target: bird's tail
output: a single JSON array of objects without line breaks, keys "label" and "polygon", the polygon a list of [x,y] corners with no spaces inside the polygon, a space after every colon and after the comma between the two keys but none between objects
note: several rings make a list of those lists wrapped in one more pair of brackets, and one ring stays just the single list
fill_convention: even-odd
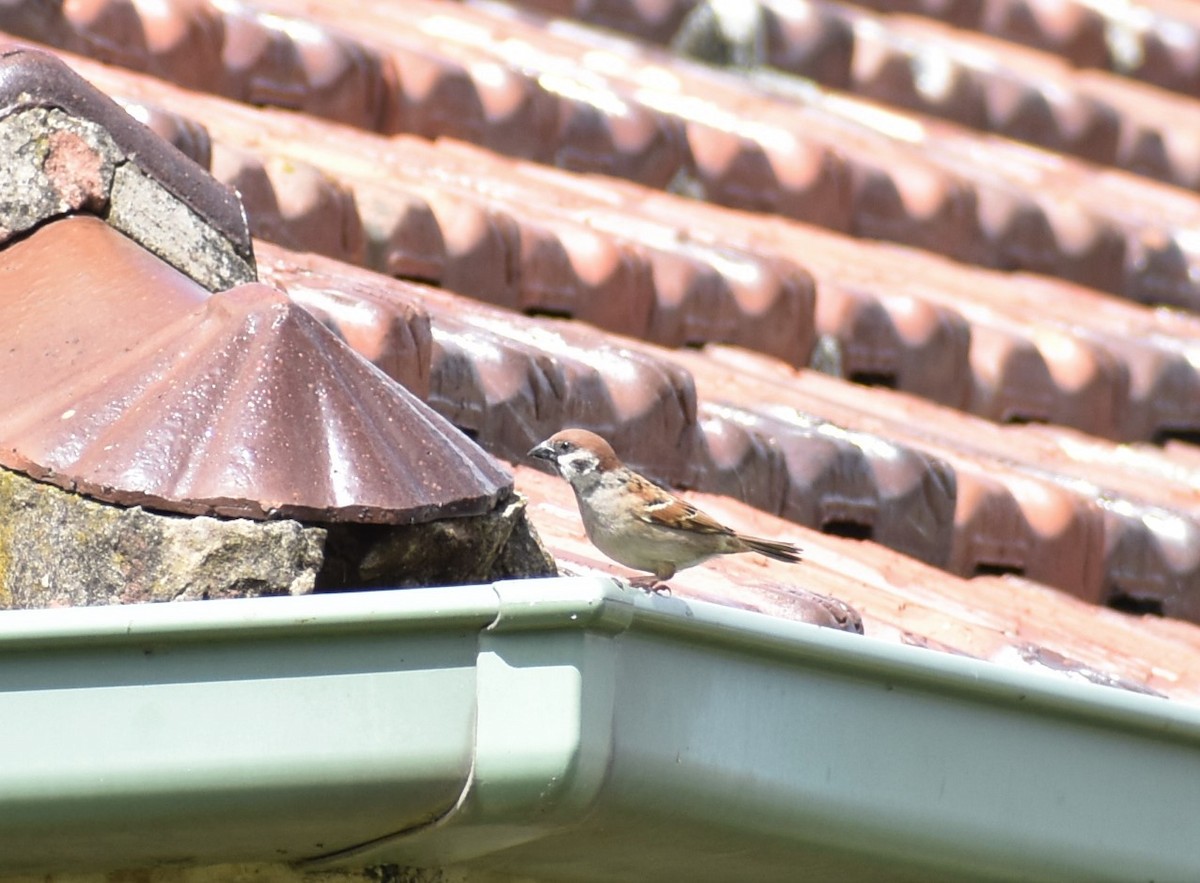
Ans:
[{"label": "bird's tail", "polygon": [[739,537],[748,549],[776,560],[792,563],[799,562],[801,558],[801,550],[794,544],[782,541],[744,536]]}]

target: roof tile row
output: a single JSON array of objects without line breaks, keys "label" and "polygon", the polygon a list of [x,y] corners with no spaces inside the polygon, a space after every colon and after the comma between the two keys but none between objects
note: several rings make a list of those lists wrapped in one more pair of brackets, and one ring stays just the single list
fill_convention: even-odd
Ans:
[{"label": "roof tile row", "polygon": [[[132,82],[131,76],[84,68],[115,91],[125,85],[145,105],[156,92],[157,101],[198,114],[222,140],[212,159],[215,176],[241,189],[256,233],[285,245],[296,245],[357,262],[367,261],[390,273],[424,280],[522,311],[574,316],[602,327],[669,345],[722,341],[753,347],[798,364],[806,362],[813,346],[814,285],[806,272],[782,254],[762,257],[745,248],[678,237],[675,226],[630,214],[604,195],[606,186],[551,188],[538,166],[524,165],[525,175],[515,175],[513,163],[482,150],[403,137],[383,140],[371,135],[328,128],[289,115],[251,110]],[[296,207],[285,217],[277,203],[284,198]],[[282,181],[269,188],[260,168]],[[297,187],[289,182],[296,178],[323,186]]]},{"label": "roof tile row", "polygon": [[[581,316],[605,271],[588,278],[588,253],[625,256],[654,282],[653,302],[678,330],[646,332],[674,343],[723,339],[723,328],[745,324],[765,340],[783,320],[777,304],[801,305],[803,343],[773,357],[720,347],[673,352],[567,321],[519,314],[259,242],[260,268],[373,361],[492,448],[513,457],[567,422],[604,431],[633,463],[677,484],[731,491],[773,512],[855,538],[871,537],[909,553],[818,535],[805,537],[806,564],[788,569],[749,556],[686,572],[675,581],[678,592],[854,630],[857,613],[810,591],[830,592],[857,608],[872,635],[1136,689],[1195,696],[1197,632],[1137,622],[1075,603],[1013,576],[979,576],[970,583],[912,560],[916,556],[964,575],[1013,570],[1044,579],[1093,600],[1199,618],[1194,553],[1200,467],[1183,446],[1123,448],[1055,427],[998,427],[911,399],[793,370],[811,347],[812,282],[816,280],[821,360],[855,366],[865,379],[885,379],[889,366],[944,400],[988,410],[980,389],[1008,395],[1013,418],[1051,414],[1115,434],[1142,400],[1144,434],[1187,433],[1194,387],[1188,362],[1196,320],[1115,303],[1059,282],[987,274],[891,247],[866,247],[779,220],[738,214],[635,187],[506,162],[461,145],[385,140],[222,104],[170,100],[171,110],[195,116],[212,134],[212,164],[242,170],[224,151],[244,152],[264,195],[260,218],[277,211],[279,236],[301,241],[307,209],[330,199],[325,184],[343,196],[331,252],[410,267],[415,274],[465,287],[489,285],[496,302]],[[336,341],[277,295],[259,286],[212,297],[203,309],[271,318],[269,328],[303,328],[300,338],[265,335],[254,365],[309,361],[298,338],[340,351]],[[540,526],[558,555],[582,567],[607,567],[583,541],[565,484],[519,469]],[[769,536],[803,531],[725,500],[701,498],[703,507],[746,530]],[[477,56],[430,39],[424,51],[487,78]],[[911,206],[941,210],[922,188],[938,177],[914,160],[918,180],[904,195]],[[759,108],[718,82],[711,95],[737,106],[739,124]],[[432,29],[442,34],[474,25],[446,3]],[[302,423],[340,429],[362,416],[309,414]],[[255,395],[239,412],[273,408],[292,393]],[[312,455],[313,438],[280,433],[274,441]],[[379,374],[359,364],[347,374],[372,379],[366,401],[380,397]],[[438,479],[440,466],[405,464],[405,475]],[[376,222],[413,233],[396,239],[365,233]],[[1043,315],[1031,331],[1017,320],[1030,303]],[[1174,411],[1149,407],[1153,395],[1176,398]],[[802,282],[808,294],[781,294],[782,280]],[[247,389],[276,375],[242,371]],[[622,57],[594,50],[601,69]],[[993,360],[1002,366],[1003,384],[987,375]],[[217,360],[227,369],[243,363],[227,352]],[[937,364],[942,383],[912,353]],[[641,69],[652,80],[677,72]],[[367,254],[349,247],[357,230]],[[182,133],[179,117],[158,124]],[[423,457],[423,448],[384,443]],[[505,476],[476,461],[501,486]],[[117,77],[117,92],[137,79]],[[153,105],[150,92],[128,94]],[[362,464],[379,473],[373,453]]]},{"label": "roof tile row", "polygon": [[[666,58],[634,43],[559,24],[546,28],[513,11],[479,4],[460,7],[425,4],[363,9],[347,19],[340,3],[313,2],[305,8],[325,28],[384,57],[416,49],[430,56],[429,67],[406,78],[421,100],[400,102],[409,118],[423,101],[440,121],[399,124],[420,134],[464,137],[490,147],[579,170],[606,172],[657,186],[669,185],[735,207],[776,212],[863,236],[890,239],[989,266],[1050,273],[1142,301],[1200,307],[1193,270],[1196,259],[1187,230],[1200,204],[1131,179],[1097,176],[1081,166],[999,141],[941,128],[859,101],[789,85],[785,102],[726,74],[675,62],[666,73]],[[516,140],[502,145],[492,139],[506,126],[478,116],[472,108],[526,108],[539,103],[535,94],[554,99],[553,125],[522,116],[510,130]],[[518,81],[525,98],[487,99],[488,83]],[[300,23],[264,11],[262,16],[284,31]],[[286,11],[288,5],[259,1],[255,8]]]},{"label": "roof tile row", "polygon": [[1075,66],[1107,69],[1192,96],[1200,85],[1200,22],[1191,4],[1159,0],[1140,0],[1136,3],[1098,3],[1093,0],[855,0],[883,12],[912,12],[940,19],[948,10],[951,23],[1057,54]]},{"label": "roof tile row", "polygon": [[[430,371],[430,402],[499,455],[518,460],[537,439],[561,425],[586,425],[609,436],[634,464],[669,482],[730,494],[799,523],[877,541],[965,576],[995,572],[1016,572],[1097,602],[1153,604],[1173,615],[1200,619],[1200,560],[1191,551],[1199,525],[1190,493],[1167,494],[1143,487],[1162,458],[1136,468],[1118,448],[1093,440],[1088,459],[1067,441],[1048,444],[1043,427],[1013,427],[999,434],[994,426],[920,401],[853,386],[738,350],[668,351],[611,339],[573,323],[506,316],[376,276],[373,297],[421,303],[429,312],[434,343]],[[353,289],[370,276],[263,246],[264,273],[303,301],[305,287]],[[1123,501],[1114,507],[1102,502],[1111,496]]]},{"label": "roof tile row", "polygon": [[[837,346],[834,368],[846,377],[894,386],[1000,421],[1055,421],[1118,439],[1146,439],[1196,431],[1196,322],[1118,303],[1066,283],[1029,277],[1015,288],[1009,276],[966,268],[923,253],[854,241],[776,219],[742,215],[627,184],[595,181],[498,156],[466,145],[372,136],[160,90],[160,99],[198,113],[226,140],[268,152],[257,164],[288,169],[314,163],[352,188],[373,265],[519,310],[580,317],[612,330],[669,345],[723,341],[756,349],[804,365],[813,349],[813,279],[818,285],[815,330]],[[278,241],[336,254],[339,250],[293,230],[276,230],[274,205],[243,184],[255,229]],[[330,216],[318,201],[308,211],[313,218]],[[138,86],[109,73],[114,88]],[[1081,299],[1094,306],[1086,312],[1076,308]],[[1129,336],[1132,324],[1146,333]]]},{"label": "roof tile row", "polygon": [[[866,635],[1027,668],[1032,666],[1094,682],[1191,699],[1200,693],[1200,670],[1195,659],[1200,645],[1195,628],[1171,620],[1137,619],[1092,606],[1028,580],[1009,575],[980,577],[967,581],[881,546],[807,531],[720,497],[690,494],[698,505],[722,520],[750,533],[796,538],[806,551],[800,588],[794,567],[735,556],[678,574],[672,581],[673,593],[788,618],[813,618],[812,592],[847,601],[859,613]],[[516,469],[517,487],[531,498],[531,514],[544,541],[568,572],[609,572],[610,565],[585,541],[566,484],[524,466]]]},{"label": "roof tile row", "polygon": [[[1146,39],[1153,40],[1156,31],[1143,23],[1155,20],[1147,8],[1118,21],[1110,17],[1115,7],[1062,3],[1040,4],[1036,13],[1016,2],[978,4],[973,15],[941,3],[868,2],[856,4],[829,0],[803,0],[761,5],[757,56],[746,61],[815,80],[823,85],[1101,163],[1108,164],[1195,189],[1200,183],[1175,115],[1195,113],[1188,100],[1109,73],[1079,71],[1077,66],[1107,68],[1138,76],[1139,70],[1111,62],[1110,45],[1129,43],[1138,17]],[[526,0],[523,6],[607,26],[663,45],[669,42],[712,61],[709,44],[689,42],[707,9],[695,0],[679,0],[667,21],[686,23],[674,33],[646,28],[639,14],[610,20],[595,3],[560,4]],[[1177,38],[1189,32],[1200,49],[1200,22],[1174,22],[1169,27]],[[1016,47],[1010,40],[1037,46],[1042,52]],[[900,14],[871,14],[863,6]]]}]

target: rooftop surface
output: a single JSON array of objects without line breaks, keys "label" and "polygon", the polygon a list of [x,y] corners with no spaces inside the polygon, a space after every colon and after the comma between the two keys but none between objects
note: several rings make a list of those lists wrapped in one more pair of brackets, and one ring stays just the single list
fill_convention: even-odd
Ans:
[{"label": "rooftop surface", "polygon": [[691,3],[553,4],[551,11],[486,3],[200,2],[49,4],[6,3],[0,24],[13,38],[42,44],[244,198],[260,281],[281,289],[382,371],[512,468],[544,540],[568,572],[624,573],[585,542],[568,487],[521,462],[530,446],[566,425],[603,433],[627,462],[690,493],[707,511],[751,533],[797,540],[806,560],[793,566],[747,557],[693,568],[671,580],[676,595],[864,630],[867,640],[901,642],[1193,702],[1200,694],[1200,448],[1200,276],[1193,230],[1200,216],[1195,145],[1200,127],[1200,17],[1187,6],[1147,1],[1121,19],[1091,3],[766,3],[744,41],[727,41],[754,69],[720,70],[669,50],[682,21],[704,26]]}]

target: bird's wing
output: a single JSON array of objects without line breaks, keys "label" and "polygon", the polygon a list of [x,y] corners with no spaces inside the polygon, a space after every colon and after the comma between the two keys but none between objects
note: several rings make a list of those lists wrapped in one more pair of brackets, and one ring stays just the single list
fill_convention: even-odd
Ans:
[{"label": "bird's wing", "polygon": [[652,500],[639,514],[639,518],[648,523],[676,529],[686,529],[709,534],[733,534],[732,530],[689,503],[646,481],[644,487]]}]

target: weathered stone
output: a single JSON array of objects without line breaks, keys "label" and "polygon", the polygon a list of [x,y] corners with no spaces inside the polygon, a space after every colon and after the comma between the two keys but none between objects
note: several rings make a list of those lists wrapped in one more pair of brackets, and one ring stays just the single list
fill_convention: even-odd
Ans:
[{"label": "weathered stone", "polygon": [[552,555],[543,544],[536,530],[528,518],[524,498],[518,497],[520,511],[507,541],[501,548],[491,570],[490,579],[519,579],[557,575],[557,566]]},{"label": "weathered stone", "polygon": [[262,522],[168,515],[97,502],[7,470],[0,470],[0,609],[310,593],[321,565],[325,530],[291,521]]},{"label": "weathered stone", "polygon": [[114,174],[107,220],[110,224],[212,291],[220,291],[255,280],[255,269],[238,252],[234,244],[159,183],[128,162],[117,166]]},{"label": "weathered stone", "polygon": [[329,524],[325,563],[317,580],[317,591],[351,588],[429,586],[481,583],[499,579],[557,575],[554,561],[541,544],[526,516],[525,501],[514,494],[500,501],[492,511],[480,516],[453,518],[412,525],[379,525]]},{"label": "weathered stone", "polygon": [[317,528],[292,520],[258,521],[172,515],[106,504],[0,468],[0,609],[300,594],[321,590],[467,584],[512,578],[555,575],[555,565],[527,519],[524,500],[513,493],[486,514],[405,526],[342,523]]},{"label": "weathered stone", "polygon": [[48,219],[78,211],[105,215],[114,226],[211,290],[220,290],[255,279],[254,265],[239,250],[240,243],[230,239],[163,186],[131,163],[104,128],[93,121],[74,117],[56,108],[33,108],[0,119],[0,156],[6,157],[6,174],[0,182],[0,239],[21,233]]},{"label": "weathered stone", "polygon": [[28,48],[10,46],[0,49],[0,163],[6,171],[0,183],[0,242],[6,242],[52,219],[74,213],[94,213],[212,291],[224,290],[257,278],[246,213],[234,192],[137,121],[53,55]]},{"label": "weathered stone", "polygon": [[33,108],[0,120],[0,155],[6,158],[4,175],[0,177],[0,234],[4,237],[24,232],[47,218],[84,210],[98,213],[106,208],[114,169],[119,153],[108,134],[97,123],[72,117],[57,108]]}]

